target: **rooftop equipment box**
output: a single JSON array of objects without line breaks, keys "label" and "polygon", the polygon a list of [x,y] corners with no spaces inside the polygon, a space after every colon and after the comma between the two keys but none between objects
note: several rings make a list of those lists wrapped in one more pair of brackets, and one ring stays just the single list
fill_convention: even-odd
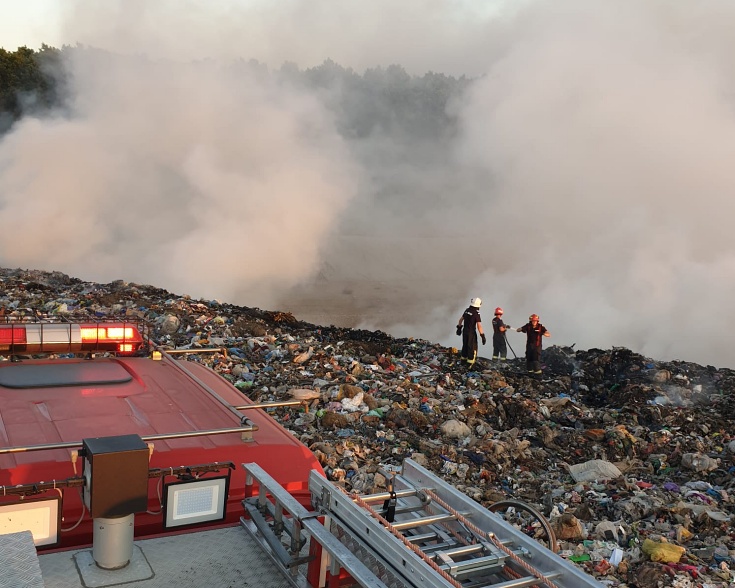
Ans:
[{"label": "rooftop equipment box", "polygon": [[84,499],[93,519],[100,518],[115,518],[147,510],[148,496],[148,476],[149,454],[148,447],[138,435],[123,435],[120,436],[83,439],[83,454],[85,458],[84,476],[85,480]]}]

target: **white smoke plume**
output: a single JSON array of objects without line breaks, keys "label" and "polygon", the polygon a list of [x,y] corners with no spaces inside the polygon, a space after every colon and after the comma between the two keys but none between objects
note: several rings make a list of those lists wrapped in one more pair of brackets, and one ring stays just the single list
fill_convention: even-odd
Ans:
[{"label": "white smoke plume", "polygon": [[513,243],[512,252],[485,268],[475,287],[517,311],[515,320],[524,322],[528,313],[537,311],[558,342],[575,342],[581,347],[621,345],[653,357],[732,365],[726,328],[734,314],[726,300],[734,282],[735,249],[729,224],[735,210],[735,179],[730,161],[735,150],[732,39],[721,23],[735,16],[735,6],[724,2],[569,2],[535,3],[511,23],[514,40],[473,90],[462,110],[464,130],[460,156],[469,164],[489,170],[496,180],[488,213],[488,235],[477,244]]},{"label": "white smoke plume", "polygon": [[5,265],[54,269],[102,282],[122,277],[198,296],[228,300],[241,297],[266,304],[273,292],[308,276],[318,264],[322,244],[354,194],[357,173],[333,126],[331,115],[315,97],[259,77],[245,68],[239,70],[211,62],[182,64],[109,54],[101,51],[73,51],[67,65],[73,80],[72,114],[51,120],[23,119],[0,144],[0,219],[5,228],[0,233],[0,260]]},{"label": "white smoke plume", "polygon": [[66,33],[73,41],[107,49],[183,60],[244,58],[257,60],[276,68],[286,61],[294,62],[302,68],[315,66],[330,58],[342,65],[352,67],[360,72],[367,68],[397,63],[419,76],[429,70],[459,75],[475,75],[481,73],[468,59],[473,53],[481,54],[497,42],[487,36],[489,18],[515,2],[506,0],[401,0],[376,0],[369,2],[358,0],[222,0],[215,2],[202,2],[198,0],[120,0],[102,3],[91,0],[69,0],[64,2]]},{"label": "white smoke plume", "polygon": [[[128,0],[124,2],[69,2],[65,29],[68,39],[129,57],[101,53],[72,62],[75,114],[52,121],[25,119],[0,141],[0,261],[4,265],[55,269],[98,281],[119,278],[155,284],[178,292],[291,311],[304,320],[376,328],[457,346],[453,326],[472,296],[482,296],[486,331],[496,304],[504,307],[506,321],[518,327],[535,311],[553,335],[545,344],[576,344],[578,348],[624,346],[654,358],[731,365],[726,327],[735,314],[726,300],[734,281],[735,251],[730,229],[735,181],[729,160],[735,152],[733,4],[727,0],[528,0],[518,2],[299,0],[208,3]],[[285,60],[309,68],[329,59],[356,70],[398,63],[419,77],[428,71],[477,77],[464,96],[447,107],[459,122],[459,132],[439,143],[411,142],[386,130],[358,139],[342,138],[335,129],[330,95],[313,95],[225,65],[238,58],[255,58],[277,70]],[[515,351],[523,351],[521,334],[508,335]]]}]

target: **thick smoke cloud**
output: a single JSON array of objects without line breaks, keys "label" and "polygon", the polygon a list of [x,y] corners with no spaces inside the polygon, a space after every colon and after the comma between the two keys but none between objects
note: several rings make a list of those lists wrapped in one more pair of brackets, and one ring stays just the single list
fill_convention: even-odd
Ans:
[{"label": "thick smoke cloud", "polygon": [[72,114],[49,121],[26,118],[0,143],[0,214],[4,228],[0,235],[0,260],[6,265],[62,270],[100,282],[120,278],[154,284],[191,295],[228,300],[240,297],[266,304],[274,292],[308,276],[317,266],[322,244],[355,192],[356,170],[344,150],[327,111],[314,97],[258,78],[246,69],[238,71],[212,63],[174,64],[95,51],[73,51],[68,64],[76,95],[72,102]]},{"label": "thick smoke cloud", "polygon": [[528,312],[538,312],[559,342],[577,342],[581,347],[623,345],[654,357],[732,365],[725,328],[734,314],[726,300],[733,285],[735,255],[730,224],[734,209],[735,178],[731,163],[735,142],[731,37],[722,29],[722,19],[732,21],[735,8],[722,2],[706,2],[690,9],[682,2],[584,2],[538,4],[513,21],[514,41],[474,87],[462,111],[464,127],[461,155],[466,163],[487,169],[496,179],[489,219],[497,219],[483,245],[499,241],[517,244],[504,263],[487,267],[477,282],[477,290],[491,292],[493,298]]},{"label": "thick smoke cloud", "polygon": [[[118,54],[81,52],[68,64],[74,75],[74,115],[48,122],[25,118],[0,145],[0,261],[5,265],[56,269],[99,281],[118,278],[147,282],[179,292],[292,312],[308,321],[374,328],[457,346],[452,326],[472,296],[482,296],[486,330],[496,304],[505,307],[505,319],[516,327],[535,311],[553,334],[549,342],[591,347],[625,346],[652,357],[732,366],[725,327],[734,314],[726,301],[735,273],[735,249],[729,228],[735,184],[730,162],[735,146],[733,95],[735,41],[730,33],[735,7],[727,0],[535,0],[488,3],[429,0],[234,2],[68,2],[66,29],[70,43],[79,42]],[[288,60],[305,69],[329,59],[356,70],[398,63],[419,77],[428,71],[475,77],[464,94],[447,105],[456,131],[437,138],[386,126],[359,137],[340,135],[336,105],[344,95],[339,84],[317,95],[228,64],[238,57],[259,59],[273,70]],[[516,352],[523,350],[521,334],[508,335]]]},{"label": "thick smoke cloud", "polygon": [[288,60],[303,68],[315,66],[329,58],[360,71],[370,67],[399,63],[410,72],[421,75],[428,70],[460,75],[475,75],[483,72],[472,65],[482,65],[482,60],[470,60],[473,54],[481,54],[498,42],[488,38],[488,18],[515,4],[516,0],[487,0],[478,3],[474,0],[376,0],[369,2],[358,0],[221,0],[217,2],[203,2],[196,0],[130,0],[100,3],[92,0],[71,0],[66,3],[66,28],[73,41],[117,51],[132,51],[155,56],[180,59],[227,59],[243,57],[278,67]]}]

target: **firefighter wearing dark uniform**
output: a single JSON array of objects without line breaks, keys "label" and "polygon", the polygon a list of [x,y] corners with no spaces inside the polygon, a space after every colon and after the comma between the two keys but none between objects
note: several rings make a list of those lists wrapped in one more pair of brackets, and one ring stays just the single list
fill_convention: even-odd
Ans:
[{"label": "firefighter wearing dark uniform", "polygon": [[473,298],[469,306],[464,312],[460,318],[456,329],[457,335],[463,335],[463,344],[461,352],[461,361],[469,366],[474,365],[477,357],[477,350],[478,346],[477,335],[478,331],[482,340],[482,344],[486,345],[486,337],[482,328],[481,319],[479,312],[482,302],[481,298]]},{"label": "firefighter wearing dark uniform", "polygon": [[539,321],[539,316],[533,313],[529,318],[529,323],[515,330],[518,332],[523,332],[527,334],[526,353],[527,369],[529,373],[541,374],[542,372],[540,363],[542,346],[542,337],[550,337],[550,333]]},{"label": "firefighter wearing dark uniform", "polygon": [[502,318],[503,310],[500,306],[495,309],[495,315],[492,321],[493,331],[493,354],[492,359],[495,360],[499,359],[504,362],[507,358],[507,348],[505,331],[511,328],[510,325],[505,324]]}]

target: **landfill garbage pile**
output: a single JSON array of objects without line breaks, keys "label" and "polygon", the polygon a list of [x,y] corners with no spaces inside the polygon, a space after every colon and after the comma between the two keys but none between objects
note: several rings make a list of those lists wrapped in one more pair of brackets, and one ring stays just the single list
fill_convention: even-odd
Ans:
[{"label": "landfill garbage pile", "polygon": [[[387,488],[386,470],[410,456],[486,507],[507,499],[524,502],[546,515],[559,543],[559,553],[607,584],[645,587],[734,586],[735,531],[733,527],[735,454],[735,371],[677,361],[660,363],[623,348],[579,350],[554,345],[543,352],[543,376],[527,376],[523,357],[499,363],[480,358],[472,370],[461,365],[456,350],[421,340],[394,338],[384,333],[307,324],[286,312],[275,312],[176,295],[160,288],[118,281],[107,284],[88,283],[57,272],[0,269],[0,317],[8,321],[124,319],[149,323],[154,340],[173,348],[221,348],[223,352],[186,356],[184,360],[205,362],[256,403],[304,398],[309,409],[269,408],[271,415],[313,450],[330,479],[351,491],[374,492]],[[543,525],[513,506],[503,510],[505,518],[545,542]]]}]

